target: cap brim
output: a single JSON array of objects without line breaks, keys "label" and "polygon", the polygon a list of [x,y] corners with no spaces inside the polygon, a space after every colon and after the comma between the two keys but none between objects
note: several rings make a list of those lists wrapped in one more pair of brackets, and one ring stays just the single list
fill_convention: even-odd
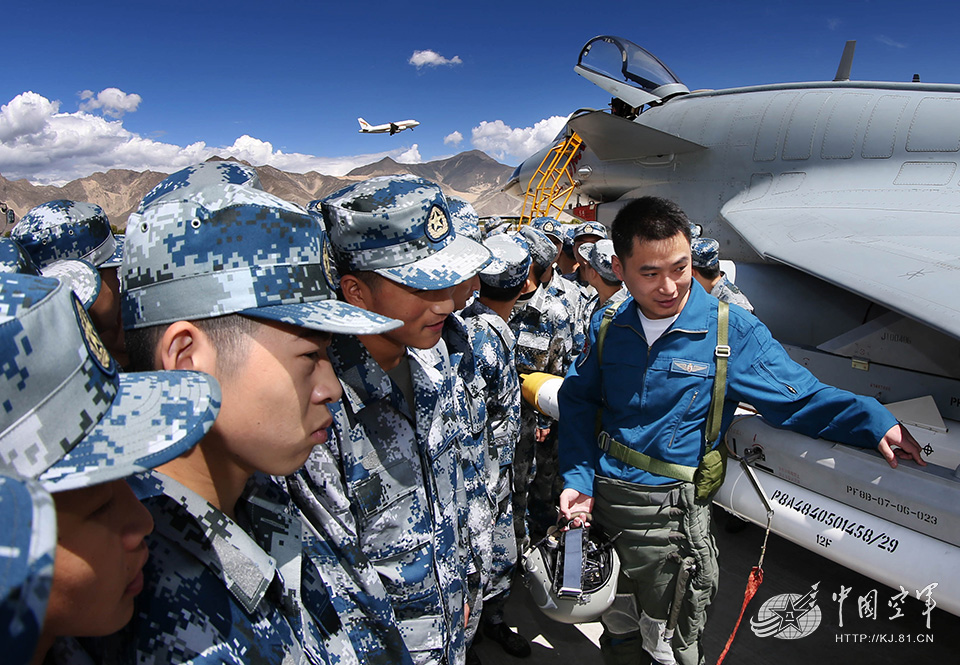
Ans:
[{"label": "cap brim", "polygon": [[58,279],[66,284],[77,296],[84,308],[89,310],[97,299],[101,288],[101,278],[97,269],[91,264],[81,260],[62,260],[47,265],[41,271],[41,276]]},{"label": "cap brim", "polygon": [[387,278],[413,288],[427,290],[435,290],[447,288],[461,283],[477,274],[490,259],[490,251],[482,245],[465,236],[459,235],[445,247],[425,258],[397,267],[377,269],[376,273]]},{"label": "cap brim", "polygon": [[304,303],[270,306],[242,310],[237,313],[252,317],[285,323],[304,328],[339,334],[372,335],[384,333],[402,326],[403,322],[380,315],[341,301],[333,300],[320,300]]},{"label": "cap brim", "polygon": [[122,263],[124,234],[117,234],[115,237],[115,248],[111,257],[110,257],[99,266],[101,268],[119,268]]},{"label": "cap brim", "polygon": [[214,422],[220,406],[220,386],[213,377],[199,372],[165,371],[120,374],[118,392],[112,404],[100,421],[73,449],[38,478],[48,492],[58,492],[116,480],[151,469],[167,462],[186,452],[202,439]]},{"label": "cap brim", "polygon": [[4,662],[25,663],[30,661],[39,640],[53,578],[57,520],[53,499],[36,481],[0,475],[0,505],[4,509],[0,513],[0,625],[5,629],[7,637],[4,642]]}]

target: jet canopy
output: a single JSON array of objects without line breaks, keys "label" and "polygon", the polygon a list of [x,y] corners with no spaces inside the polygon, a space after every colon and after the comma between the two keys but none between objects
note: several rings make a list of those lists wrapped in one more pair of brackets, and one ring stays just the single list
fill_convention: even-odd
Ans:
[{"label": "jet canopy", "polygon": [[587,42],[581,50],[575,72],[607,91],[631,107],[638,109],[647,104],[658,103],[678,94],[689,93],[688,89],[657,57],[630,41],[616,36],[598,36]]}]

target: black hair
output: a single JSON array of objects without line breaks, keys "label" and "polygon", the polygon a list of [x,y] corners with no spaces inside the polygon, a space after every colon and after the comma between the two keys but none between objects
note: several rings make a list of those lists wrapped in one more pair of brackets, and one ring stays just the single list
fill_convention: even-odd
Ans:
[{"label": "black hair", "polygon": [[656,197],[643,197],[632,201],[619,210],[611,226],[611,235],[616,255],[622,259],[631,255],[634,247],[634,238],[639,238],[641,242],[663,240],[673,237],[678,233],[682,233],[689,243],[691,236],[691,228],[689,220],[677,204],[667,199]]},{"label": "black hair", "polygon": [[722,274],[718,263],[707,267],[691,266],[695,270],[704,278],[712,281]]},{"label": "black hair", "polygon": [[[237,370],[246,355],[249,338],[254,336],[262,323],[255,319],[237,314],[230,314],[219,317],[195,320],[190,322],[209,337],[217,350],[217,369],[225,376]],[[157,347],[170,324],[160,324],[154,326],[125,330],[125,342],[128,355],[130,371],[156,371],[160,369],[155,363]]]},{"label": "black hair", "polygon": [[480,293],[480,297],[489,299],[498,302],[507,302],[518,297],[525,285],[525,280],[514,287],[504,288],[491,286],[486,284],[481,279]]}]

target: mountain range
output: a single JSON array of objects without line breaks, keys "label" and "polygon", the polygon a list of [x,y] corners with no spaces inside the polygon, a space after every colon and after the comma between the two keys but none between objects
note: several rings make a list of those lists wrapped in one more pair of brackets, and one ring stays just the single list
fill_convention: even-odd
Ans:
[{"label": "mountain range", "polygon": [[[446,194],[458,196],[472,203],[480,215],[513,215],[519,212],[521,202],[500,191],[512,173],[513,167],[499,163],[481,151],[470,150],[445,159],[418,164],[402,164],[388,158],[355,169],[341,177],[325,175],[314,171],[302,174],[285,172],[270,166],[255,166],[265,190],[284,199],[303,205],[328,195],[349,184],[375,176],[403,173],[416,175],[438,183]],[[62,186],[36,185],[26,180],[7,180],[0,173],[0,200],[13,210],[17,219],[40,203],[56,199],[68,199],[95,203],[104,209],[112,225],[120,229],[125,228],[127,218],[145,194],[169,174],[159,172],[112,169],[68,182]]]}]

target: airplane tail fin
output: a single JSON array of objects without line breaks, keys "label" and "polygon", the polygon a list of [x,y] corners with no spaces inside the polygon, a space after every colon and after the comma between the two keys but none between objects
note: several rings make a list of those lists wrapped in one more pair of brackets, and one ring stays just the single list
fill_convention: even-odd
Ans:
[{"label": "airplane tail fin", "polygon": [[357,118],[359,124],[362,129],[370,128],[370,124],[361,117]]}]

